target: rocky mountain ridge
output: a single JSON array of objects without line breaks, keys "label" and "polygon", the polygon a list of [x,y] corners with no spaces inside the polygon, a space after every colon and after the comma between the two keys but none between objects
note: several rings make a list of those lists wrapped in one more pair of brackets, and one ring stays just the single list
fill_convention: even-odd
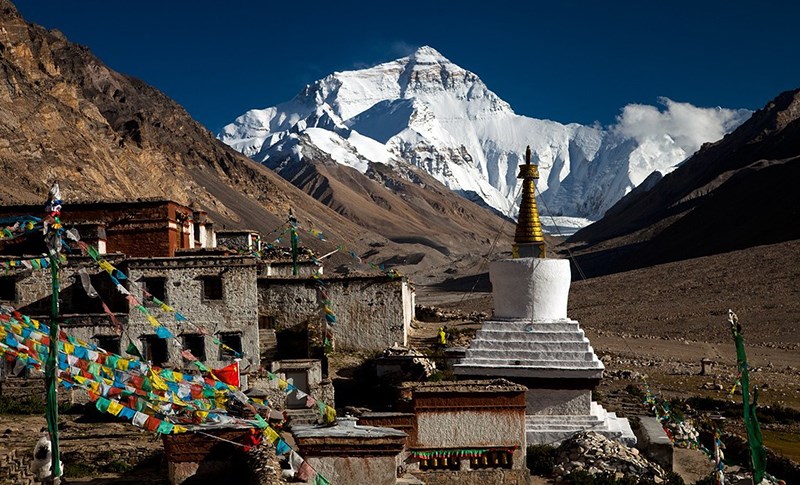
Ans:
[{"label": "rocky mountain ridge", "polygon": [[800,88],[779,95],[737,129],[716,143],[708,144],[674,171],[645,190],[635,190],[611,208],[603,219],[579,231],[569,239],[569,243],[590,274],[603,274],[685,259],[800,239],[800,194],[794,184],[800,177]]},{"label": "rocky mountain ridge", "polygon": [[[270,108],[250,110],[222,129],[217,137],[233,148],[281,172],[287,163],[301,163],[309,158],[297,144],[300,136],[337,162],[366,173],[370,163],[382,163],[390,166],[411,165],[421,168],[453,191],[508,216],[515,216],[518,192],[517,169],[526,145],[530,145],[540,166],[539,190],[549,214],[558,219],[547,224],[581,226],[600,218],[604,211],[653,172],[667,173],[706,141],[715,140],[750,116],[748,110],[703,109],[663,99],[667,111],[663,113],[652,107],[630,105],[623,110],[620,124],[608,129],[529,118],[515,114],[509,105],[495,94],[475,74],[454,64],[435,49],[424,45],[409,56],[365,69],[333,73],[304,88],[294,99]],[[695,133],[686,133],[682,126],[690,126]]]}]

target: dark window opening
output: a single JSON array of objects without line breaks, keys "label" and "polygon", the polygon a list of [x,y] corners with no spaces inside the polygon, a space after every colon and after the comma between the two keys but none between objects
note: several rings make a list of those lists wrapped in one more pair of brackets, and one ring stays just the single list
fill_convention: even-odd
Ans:
[{"label": "dark window opening", "polygon": [[0,279],[0,300],[9,301],[16,301],[16,279],[14,278],[4,277]]},{"label": "dark window opening", "polygon": [[218,276],[216,277],[206,277],[202,279],[203,300],[221,300],[223,297],[223,291],[222,278]]},{"label": "dark window opening", "polygon": [[[79,278],[76,274],[75,282],[68,290],[70,295],[68,302],[64,311],[70,313],[98,313],[102,312],[102,305],[99,298],[93,298],[88,295]],[[89,280],[93,288],[102,288],[101,282],[98,278],[98,275],[91,275]]]},{"label": "dark window opening", "polygon": [[[223,333],[219,335],[219,341],[227,347],[220,345],[220,360],[227,359],[233,359],[241,356],[242,348],[241,333]],[[240,354],[237,356],[230,349]]]},{"label": "dark window opening", "polygon": [[420,470],[424,471],[433,470],[460,470],[460,457],[456,456],[444,457],[433,457],[420,459]]},{"label": "dark window opening", "polygon": [[199,334],[183,334],[183,340],[184,348],[188,349],[191,353],[194,356],[201,361],[206,361],[205,352],[205,339],[203,335]]},{"label": "dark window opening", "polygon": [[166,290],[166,278],[143,278],[141,282],[143,290],[150,294],[152,296],[165,303],[167,303]]},{"label": "dark window opening", "polygon": [[270,316],[264,315],[259,315],[258,320],[258,329],[262,330],[275,329],[275,316],[269,315]]},{"label": "dark window opening", "polygon": [[196,245],[202,246],[202,242],[200,236],[200,225],[197,221],[193,224],[194,238]]},{"label": "dark window opening", "polygon": [[142,337],[143,347],[143,356],[154,365],[161,366],[169,361],[168,349],[166,340],[153,335]]},{"label": "dark window opening", "polygon": [[470,468],[474,469],[501,468],[512,469],[512,456],[511,452],[503,450],[496,450],[494,451],[490,451],[479,457],[474,457],[470,459]]},{"label": "dark window opening", "polygon": [[120,336],[100,335],[96,335],[94,339],[98,347],[110,353],[120,355],[120,351],[121,347],[120,342]]}]

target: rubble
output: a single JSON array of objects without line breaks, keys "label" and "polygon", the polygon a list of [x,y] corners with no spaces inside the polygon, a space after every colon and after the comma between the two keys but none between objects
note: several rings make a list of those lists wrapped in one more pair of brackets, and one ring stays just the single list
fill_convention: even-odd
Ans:
[{"label": "rubble", "polygon": [[556,464],[553,473],[558,481],[572,472],[585,471],[593,475],[605,473],[617,476],[626,475],[633,475],[650,478],[657,482],[665,479],[665,472],[660,466],[647,460],[637,449],[628,447],[592,431],[580,433],[563,442],[556,452]]}]

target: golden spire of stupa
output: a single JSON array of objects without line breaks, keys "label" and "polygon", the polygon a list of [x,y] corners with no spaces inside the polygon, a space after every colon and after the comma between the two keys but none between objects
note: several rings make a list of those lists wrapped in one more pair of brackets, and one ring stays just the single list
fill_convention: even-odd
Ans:
[{"label": "golden spire of stupa", "polygon": [[546,253],[545,243],[535,197],[535,180],[539,178],[538,166],[531,163],[531,149],[528,145],[525,157],[527,162],[520,166],[519,178],[523,180],[522,196],[514,240],[513,249],[513,257],[531,257],[544,258]]}]

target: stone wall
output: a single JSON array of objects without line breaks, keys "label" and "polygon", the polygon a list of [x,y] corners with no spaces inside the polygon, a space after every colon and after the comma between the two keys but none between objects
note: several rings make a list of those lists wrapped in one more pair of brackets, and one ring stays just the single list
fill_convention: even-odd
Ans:
[{"label": "stone wall", "polygon": [[591,414],[591,391],[584,389],[543,389],[529,389],[526,394],[527,414],[536,415],[586,415]]},{"label": "stone wall", "polygon": [[[382,350],[396,343],[406,345],[414,308],[413,293],[405,279],[393,279],[381,277],[347,277],[325,278],[324,285],[337,319],[334,329],[334,345],[337,350],[350,350],[373,351]],[[316,279],[268,278],[261,277],[258,281],[259,315],[273,318],[276,330],[308,326],[310,332],[319,331],[325,327],[320,297],[317,292]]]},{"label": "stone wall", "polygon": [[[174,314],[163,312],[157,308],[150,308],[151,313],[180,339],[186,334],[195,335],[200,333],[198,327],[204,328],[209,336],[204,337],[205,356],[195,356],[211,367],[230,364],[230,359],[223,358],[220,348],[212,342],[212,336],[219,338],[222,333],[240,333],[244,358],[241,364],[243,372],[256,369],[259,365],[258,316],[256,285],[256,261],[250,258],[235,256],[210,256],[190,257],[133,259],[125,261],[125,265],[129,279],[137,283],[146,278],[165,278],[166,303],[179,311],[187,318],[188,322],[175,322]],[[142,313],[132,307],[129,316],[128,333],[134,338],[154,334],[153,328]],[[222,299],[206,299],[203,292],[204,278],[220,277],[222,284]],[[169,363],[176,367],[183,366],[183,361],[179,354],[179,349],[169,345]],[[142,288],[140,284],[131,284],[131,293],[143,302]],[[122,348],[128,345],[123,336]]]},{"label": "stone wall", "polygon": [[527,485],[531,483],[530,473],[526,470],[472,470],[468,471],[434,471],[414,473],[423,480],[426,485],[450,485],[454,484],[465,485]]},{"label": "stone wall", "polygon": [[[128,318],[128,304],[123,295],[118,292],[105,272],[98,269],[94,262],[87,257],[74,256],[60,268],[59,277],[60,291],[59,298],[62,329],[71,335],[82,340],[94,341],[95,337],[104,336],[115,337],[117,333],[109,318],[103,311],[100,299],[89,298],[80,282],[77,271],[81,267],[86,267],[91,277],[92,285],[122,325],[126,325]],[[19,270],[2,277],[14,279],[16,288],[14,300],[3,300],[16,308],[22,313],[41,320],[50,320],[52,287],[50,270]],[[116,265],[122,260],[122,255],[106,255],[109,261]]]},{"label": "stone wall", "polygon": [[442,411],[417,413],[417,433],[414,448],[472,448],[493,447],[498,448],[518,446],[524,448],[525,436],[525,417],[524,413],[511,410],[506,412],[496,409],[489,409],[483,410],[479,408],[474,410]]},{"label": "stone wall", "polygon": [[338,485],[396,485],[397,462],[395,456],[327,456],[325,457],[306,457],[308,463],[332,483]]}]

